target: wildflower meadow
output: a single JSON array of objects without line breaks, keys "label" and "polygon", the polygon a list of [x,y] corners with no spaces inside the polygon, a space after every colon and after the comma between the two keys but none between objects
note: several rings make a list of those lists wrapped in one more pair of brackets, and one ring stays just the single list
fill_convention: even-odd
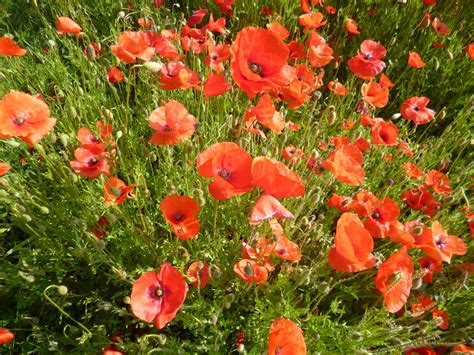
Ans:
[{"label": "wildflower meadow", "polygon": [[474,79],[473,3],[468,0],[0,0],[0,353],[5,354],[338,354],[429,354],[474,353],[474,201],[473,197],[474,155]]}]

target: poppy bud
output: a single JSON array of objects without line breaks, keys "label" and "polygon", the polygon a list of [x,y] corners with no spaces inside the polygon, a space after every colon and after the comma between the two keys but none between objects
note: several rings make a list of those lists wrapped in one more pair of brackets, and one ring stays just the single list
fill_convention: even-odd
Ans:
[{"label": "poppy bud", "polygon": [[210,315],[209,322],[211,324],[216,325],[218,320],[218,317],[216,315],[212,315],[211,317]]},{"label": "poppy bud", "polygon": [[102,83],[100,79],[98,78],[96,78],[94,84],[95,82],[95,85],[97,88],[102,86]]},{"label": "poppy bud", "polygon": [[20,277],[24,279],[26,281],[30,283],[31,283],[35,281],[35,277],[34,276],[22,271],[19,271],[18,273]]},{"label": "poppy bud", "polygon": [[422,278],[418,277],[414,277],[416,278],[413,278],[412,286],[412,290],[418,290],[422,287],[423,283],[423,282]]},{"label": "poppy bud", "polygon": [[57,291],[59,295],[64,296],[68,293],[68,288],[66,286],[62,285],[57,287]]},{"label": "poppy bud", "polygon": [[166,339],[167,341],[166,335],[162,334],[158,334],[157,337],[158,341],[160,344],[161,345],[165,345],[166,343]]},{"label": "poppy bud", "polygon": [[46,207],[45,206],[41,206],[40,209],[39,209],[42,214],[49,214],[49,209]]},{"label": "poppy bud", "polygon": [[235,298],[234,294],[233,293],[229,293],[224,296],[223,305],[225,309],[229,309]]},{"label": "poppy bud", "polygon": [[362,336],[360,332],[356,331],[351,335],[353,335],[353,339],[356,341],[360,341],[362,340]]},{"label": "poppy bud", "polygon": [[446,108],[444,107],[438,114],[438,116],[436,118],[439,120],[441,120],[445,118],[446,116]]},{"label": "poppy bud", "polygon": [[220,269],[217,265],[212,264],[211,266],[210,264],[209,272],[211,276],[212,280],[213,279],[219,278],[222,274],[221,270]]},{"label": "poppy bud", "polygon": [[247,352],[246,352],[244,344],[240,344],[237,348],[237,352],[241,354],[247,354]]},{"label": "poppy bud", "polygon": [[120,130],[119,129],[116,133],[116,139],[118,140],[123,136],[123,132]]},{"label": "poppy bud", "polygon": [[131,301],[130,297],[129,296],[125,296],[124,298],[123,296],[122,302],[125,304],[129,305]]},{"label": "poppy bud", "polygon": [[87,59],[88,58],[90,60],[95,60],[96,58],[96,52],[94,48],[90,43],[86,48]]},{"label": "poppy bud", "polygon": [[49,135],[48,139],[51,144],[54,144],[56,142],[57,138],[56,134],[54,132],[50,132],[52,133],[49,133]]},{"label": "poppy bud", "polygon": [[105,115],[105,117],[112,119],[113,117],[113,116],[112,112],[108,109],[102,106],[102,110],[104,115]]},{"label": "poppy bud", "polygon": [[448,58],[449,60],[453,60],[454,57],[452,52],[451,51],[447,51],[448,55]]},{"label": "poppy bud", "polygon": [[0,192],[0,197],[1,197],[5,198],[9,196],[8,192],[5,190],[1,189]]},{"label": "poppy bud", "polygon": [[391,118],[393,120],[399,119],[401,116],[401,114],[400,113],[396,113],[392,115]]},{"label": "poppy bud", "polygon": [[50,39],[50,40],[47,41],[47,44],[49,48],[54,48],[56,46],[56,42],[55,41]]},{"label": "poppy bud", "polygon": [[100,251],[103,251],[104,250],[106,245],[104,241],[101,239],[96,239],[95,242],[95,248]]},{"label": "poppy bud", "polygon": [[124,11],[120,11],[118,14],[118,18],[122,18],[121,19],[125,18],[126,15]]},{"label": "poppy bud", "polygon": [[333,125],[335,121],[337,116],[336,117],[336,112],[332,111],[331,111],[328,118],[328,123],[329,125]]},{"label": "poppy bud", "polygon": [[163,67],[163,63],[159,62],[148,61],[143,64],[143,65],[146,69],[153,73],[157,73],[161,71]]},{"label": "poppy bud", "polygon": [[61,143],[63,146],[63,147],[67,148],[69,139],[68,135],[65,134],[61,134],[59,138]]}]

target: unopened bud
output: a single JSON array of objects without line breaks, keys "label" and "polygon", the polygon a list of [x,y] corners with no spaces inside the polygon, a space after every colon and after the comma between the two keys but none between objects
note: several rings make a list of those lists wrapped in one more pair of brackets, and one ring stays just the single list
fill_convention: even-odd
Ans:
[{"label": "unopened bud", "polygon": [[214,279],[218,278],[222,275],[222,271],[220,269],[217,265],[212,264],[209,268],[209,272],[212,279]]},{"label": "unopened bud", "polygon": [[49,214],[49,209],[47,207],[43,206],[42,205],[39,209],[42,214]]},{"label": "unopened bud", "polygon": [[123,132],[120,130],[116,132],[116,138],[117,140],[121,138],[123,136]]},{"label": "unopened bud", "polygon": [[124,11],[120,11],[118,14],[118,18],[122,18],[121,19],[125,18],[126,15]]},{"label": "unopened bud", "polygon": [[234,294],[232,293],[230,293],[226,295],[225,294],[223,302],[224,308],[229,309],[231,306],[235,298]]},{"label": "unopened bud", "polygon": [[145,62],[143,65],[146,69],[154,73],[160,72],[161,71],[163,67],[163,63],[159,62],[147,61],[149,62]]},{"label": "unopened bud", "polygon": [[97,59],[96,58],[96,52],[94,47],[90,44],[89,44],[86,49],[86,51],[88,59],[93,60]]},{"label": "unopened bud", "polygon": [[209,323],[215,325],[217,324],[218,318],[216,315],[212,315],[209,319]]},{"label": "unopened bud", "polygon": [[5,140],[7,141],[3,141],[7,144],[15,148],[19,147],[21,144],[21,143],[14,140]]},{"label": "unopened bud", "polygon": [[396,113],[392,115],[391,118],[392,120],[396,120],[400,118],[401,116],[401,114],[400,113]]},{"label": "unopened bud", "polygon": [[51,39],[47,41],[47,43],[48,47],[53,48],[56,46],[56,42],[53,40]]},{"label": "unopened bud", "polygon": [[165,345],[167,340],[166,335],[162,334],[159,334],[157,335],[158,341],[160,344],[161,345]]},{"label": "unopened bud", "polygon": [[57,290],[58,294],[62,296],[65,296],[68,292],[68,288],[66,286],[62,285],[57,288]]},{"label": "unopened bud", "polygon": [[131,302],[131,298],[129,296],[125,296],[124,298],[123,296],[122,302],[125,304],[129,305]]}]

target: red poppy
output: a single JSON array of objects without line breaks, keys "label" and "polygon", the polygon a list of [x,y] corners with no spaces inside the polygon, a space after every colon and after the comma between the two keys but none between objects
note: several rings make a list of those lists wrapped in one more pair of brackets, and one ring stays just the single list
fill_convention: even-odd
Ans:
[{"label": "red poppy", "polygon": [[123,181],[114,177],[112,177],[107,179],[105,183],[103,192],[105,197],[104,204],[119,204],[126,200],[129,197],[129,193],[131,193],[136,185],[131,185],[127,186]]},{"label": "red poppy", "polygon": [[155,130],[155,132],[149,140],[150,144],[161,145],[173,145],[188,140],[194,133],[196,124],[196,120],[194,116],[190,115],[186,108],[180,103],[174,100],[170,100],[169,102],[163,102],[164,106],[162,106],[153,111],[148,119],[149,126]]},{"label": "red poppy", "polygon": [[422,347],[410,349],[404,352],[405,355],[437,355],[437,354],[432,347],[428,346],[424,346],[426,347]]},{"label": "red poppy", "polygon": [[403,167],[407,176],[408,176],[411,178],[419,180],[422,178],[423,174],[423,170],[418,167],[415,164],[408,162],[407,163],[403,165]]},{"label": "red poppy", "polygon": [[288,43],[289,55],[289,59],[302,59],[306,58],[306,53],[304,45],[296,41],[292,41]]},{"label": "red poppy", "polygon": [[260,265],[257,261],[248,259],[243,259],[234,265],[233,270],[239,277],[245,281],[249,282],[253,282],[260,285],[265,283],[268,278],[268,272],[265,266]]},{"label": "red poppy", "polygon": [[382,108],[386,106],[388,102],[389,98],[389,88],[378,83],[370,81],[371,82],[363,84],[361,88],[361,93],[362,91],[363,98],[366,103],[378,108]]},{"label": "red poppy", "polygon": [[155,53],[155,48],[148,45],[146,33],[142,31],[134,32],[136,31],[125,31],[120,34],[117,45],[112,45],[111,48],[112,52],[122,61],[126,63],[135,63],[136,59],[140,59],[144,61],[150,61]]},{"label": "red poppy", "polygon": [[365,229],[359,218],[356,214],[345,212],[340,217],[337,223],[335,239],[334,238],[335,247],[331,248],[329,252],[328,259],[330,266],[336,270],[342,272],[359,272],[375,266],[376,260],[372,253],[374,243],[369,231]]},{"label": "red poppy", "polygon": [[369,216],[372,212],[380,203],[379,199],[375,195],[369,191],[365,190],[361,190],[356,193],[356,195],[354,199],[356,202],[355,210],[357,214],[361,217]]},{"label": "red poppy", "polygon": [[[242,242],[242,254],[244,259],[252,259],[257,261],[266,268],[268,272],[274,271],[274,267],[270,259],[275,247],[275,242],[270,243],[268,240],[263,237],[259,237],[259,238],[254,248],[245,242]],[[270,222],[276,221],[275,219]]]},{"label": "red poppy", "polygon": [[195,88],[199,90],[200,80],[199,75],[195,72],[189,69],[180,61],[174,61],[169,63],[161,69],[160,84],[161,84],[160,89],[165,90],[173,90],[180,89],[187,90],[191,88]]},{"label": "red poppy", "polygon": [[45,102],[34,96],[21,92],[15,91],[11,91],[4,96],[0,101],[0,137],[5,138],[18,137],[32,147],[46,135],[53,127],[56,123],[56,119],[49,117],[50,111]]},{"label": "red poppy", "polygon": [[474,347],[469,346],[464,344],[462,344],[455,346],[452,350],[455,352],[473,353],[474,351]]},{"label": "red poppy", "polygon": [[311,65],[320,68],[325,66],[330,63],[331,60],[334,59],[333,55],[333,49],[325,43],[321,43],[317,45],[311,45],[308,50],[309,61]]},{"label": "red poppy", "polygon": [[96,224],[92,227],[92,232],[98,240],[99,239],[104,239],[106,235],[109,231],[109,224],[108,220],[104,217],[100,217]]},{"label": "red poppy", "polygon": [[313,6],[317,4],[319,4],[321,7],[324,0],[300,0],[300,6],[303,12],[307,13],[311,12],[310,5],[310,1]]},{"label": "red poppy", "polygon": [[115,84],[120,82],[124,79],[124,75],[119,69],[115,67],[111,67],[107,73],[107,80],[111,83]]},{"label": "red poppy", "polygon": [[350,144],[345,144],[338,148],[330,154],[328,158],[322,162],[322,167],[331,171],[337,180],[355,186],[362,184],[365,176],[365,173],[362,167],[363,157],[362,153],[357,146]]},{"label": "red poppy", "polygon": [[280,23],[276,22],[273,22],[267,25],[267,29],[275,33],[276,34],[283,40],[287,39],[290,35],[289,31],[282,25]]},{"label": "red poppy", "polygon": [[284,164],[278,161],[264,157],[256,157],[253,161],[251,168],[251,172],[254,184],[263,189],[266,195],[271,195],[276,198],[296,197],[304,195],[305,191],[301,178]]},{"label": "red poppy", "polygon": [[422,189],[418,188],[404,191],[401,195],[401,197],[410,208],[417,210],[424,210],[425,213],[433,217],[439,211],[441,207],[441,203],[435,200],[435,196],[426,189]]},{"label": "red poppy", "polygon": [[210,43],[208,46],[208,51],[209,55],[205,58],[205,62],[207,66],[208,66],[213,70],[220,72],[225,70],[223,63],[230,58],[230,49],[229,45],[225,44],[219,44],[215,45]]},{"label": "red poppy", "polygon": [[110,345],[106,345],[103,350],[102,355],[124,355],[124,353],[119,347],[114,344],[108,344]]},{"label": "red poppy", "polygon": [[276,256],[282,259],[290,261],[300,261],[302,255],[299,246],[295,243],[291,241],[284,235],[275,236],[276,242],[274,247],[273,252]]},{"label": "red poppy", "polygon": [[391,313],[396,313],[405,305],[408,299],[412,285],[412,278],[414,271],[414,267],[412,259],[406,251],[406,247],[404,247],[398,251],[383,262],[378,270],[375,281],[376,287],[383,295],[387,311]]},{"label": "red poppy", "polygon": [[386,87],[390,88],[396,85],[390,80],[388,76],[383,73],[380,76],[379,80],[379,84],[383,87]]},{"label": "red poppy", "polygon": [[185,25],[182,29],[180,40],[182,48],[187,52],[191,51],[195,54],[200,54],[205,52],[208,45],[210,41],[204,28],[199,29],[195,28],[191,28]]},{"label": "red poppy", "polygon": [[466,52],[470,58],[470,59],[474,60],[474,43],[470,44],[466,47]]},{"label": "red poppy", "polygon": [[337,208],[339,211],[344,212],[353,211],[357,205],[357,201],[356,201],[351,198],[347,196],[342,196],[335,194],[337,193],[332,193],[334,194],[328,200],[326,203],[327,206],[331,206]]},{"label": "red poppy", "polygon": [[231,71],[232,77],[238,86],[251,98],[257,94],[271,89],[276,86],[280,86],[288,84],[292,79],[294,74],[286,64],[289,54],[289,50],[286,44],[273,32],[268,30],[251,27],[246,27],[240,31],[231,47],[232,58],[231,63]]},{"label": "red poppy", "polygon": [[432,316],[439,328],[443,330],[447,330],[449,326],[449,316],[447,312],[437,309],[439,308],[435,308],[431,310]]},{"label": "red poppy", "polygon": [[400,212],[400,208],[396,202],[389,198],[384,198],[383,200],[379,200],[377,204],[371,210],[368,215],[369,218],[364,222],[364,227],[369,230],[372,236],[378,238],[385,238],[390,228],[390,224],[396,221],[399,216]]},{"label": "red poppy", "polygon": [[358,28],[358,25],[356,21],[350,18],[348,19],[346,19],[346,30],[347,30],[349,34],[356,35],[360,34],[360,32]]},{"label": "red poppy", "polygon": [[250,220],[250,224],[258,224],[265,220],[276,218],[294,218],[293,214],[284,207],[277,199],[270,195],[261,195],[253,207],[251,213]]},{"label": "red poppy", "polygon": [[74,155],[76,160],[70,162],[70,165],[73,170],[80,175],[90,178],[98,178],[101,174],[110,175],[110,166],[107,159],[108,153],[105,149],[102,144],[84,144],[75,150]]},{"label": "red poppy", "polygon": [[80,34],[80,33],[82,29],[79,25],[70,18],[68,17],[62,16],[57,19],[55,24],[57,29],[58,33],[62,35],[67,34],[71,34],[76,35]]},{"label": "red poppy", "polygon": [[211,12],[208,24],[202,27],[203,32],[207,30],[208,31],[223,34],[227,33],[226,32],[225,26],[226,24],[226,19],[224,18],[220,18],[216,20],[214,20],[213,15]]},{"label": "red poppy", "polygon": [[349,91],[345,86],[336,80],[337,81],[331,81],[328,83],[328,87],[332,92],[338,96],[345,96]]},{"label": "red poppy", "polygon": [[204,288],[208,284],[211,279],[211,275],[209,271],[209,266],[206,262],[200,261],[194,261],[189,267],[186,275],[189,280],[193,286],[199,288]]},{"label": "red poppy", "polygon": [[133,314],[138,318],[147,322],[153,321],[155,326],[159,329],[163,328],[174,318],[184,302],[188,291],[188,286],[180,272],[174,267],[164,261],[158,273],[150,272],[145,272],[140,278],[136,280],[132,288],[131,298],[130,302]]},{"label": "red poppy", "polygon": [[439,171],[435,170],[430,170],[427,174],[425,181],[425,186],[431,188],[436,192],[444,196],[450,195],[452,191],[448,177],[443,173]]},{"label": "red poppy", "polygon": [[168,30],[163,30],[160,35],[154,31],[144,31],[146,40],[149,46],[154,48],[157,54],[162,57],[168,59],[180,59],[181,55],[175,46],[172,41],[176,40],[177,33]]},{"label": "red poppy", "polygon": [[313,13],[308,13],[304,14],[299,17],[299,24],[305,27],[304,32],[305,32],[309,29],[317,29],[325,25],[327,22],[324,18],[323,13],[317,11]]},{"label": "red poppy", "polygon": [[11,342],[12,342],[15,337],[14,333],[13,333],[9,330],[8,329],[0,328],[0,345],[3,345],[8,344]]},{"label": "red poppy", "polygon": [[412,247],[415,242],[415,238],[404,224],[398,221],[393,221],[389,223],[389,228],[387,234],[391,241],[408,247],[408,249]]},{"label": "red poppy", "polygon": [[296,324],[289,320],[284,318],[280,318],[273,321],[270,330],[268,340],[268,355],[281,355],[285,354],[298,355],[306,355],[306,346],[301,329]]},{"label": "red poppy", "polygon": [[422,0],[423,4],[427,6],[431,5],[435,5],[437,1],[438,0]]},{"label": "red poppy", "polygon": [[204,93],[206,100],[211,96],[219,96],[232,89],[232,85],[226,81],[225,75],[219,74],[211,73],[204,83]]},{"label": "red poppy", "polygon": [[194,10],[192,14],[187,20],[187,25],[193,27],[201,23],[205,15],[207,14],[208,10],[206,9],[197,9],[199,10]]},{"label": "red poppy", "polygon": [[374,118],[373,123],[371,129],[372,144],[377,145],[393,146],[397,144],[397,140],[399,132],[398,128],[395,124],[386,121],[380,118]]},{"label": "red poppy", "polygon": [[269,94],[264,94],[260,99],[255,107],[249,111],[246,115],[246,120],[248,121],[255,117],[253,121],[256,119],[258,123],[269,129],[277,134],[281,134],[283,129],[285,128],[285,122],[280,112],[277,111],[273,102]]},{"label": "red poppy", "polygon": [[449,27],[444,23],[437,17],[435,17],[432,23],[432,25],[437,34],[441,35],[442,36],[446,36],[450,31]]},{"label": "red poppy", "polygon": [[171,226],[173,232],[179,239],[186,240],[196,237],[198,235],[200,228],[200,224],[197,217],[200,208],[198,204],[195,200],[187,196],[171,195],[162,199],[160,205],[160,209],[165,219]]},{"label": "red poppy", "polygon": [[333,15],[336,14],[337,10],[338,9],[330,5],[328,5],[324,7],[325,10],[327,14]]},{"label": "red poppy", "polygon": [[199,155],[197,159],[197,168],[200,175],[206,177],[215,179],[209,185],[209,190],[212,196],[218,200],[224,200],[236,195],[245,193],[253,188],[251,171],[252,163],[252,159],[248,153],[237,144],[230,142],[221,142],[213,145],[208,148]]},{"label": "red poppy", "polygon": [[429,256],[425,256],[419,260],[419,265],[420,269],[423,273],[422,280],[427,283],[432,283],[433,281],[433,273],[436,272],[441,272],[442,270],[442,264],[441,260],[436,259],[432,258]]},{"label": "red poppy", "polygon": [[420,55],[416,52],[414,52],[410,51],[409,54],[408,61],[408,65],[417,69],[422,68],[426,65],[424,61],[422,59]]},{"label": "red poppy", "polygon": [[409,98],[403,102],[400,108],[400,112],[404,118],[409,120],[413,122],[418,125],[424,124],[428,123],[434,119],[435,112],[432,110],[426,107],[429,103],[430,99],[426,97],[420,97],[414,96]]},{"label": "red poppy", "polygon": [[283,158],[293,164],[296,164],[299,160],[304,159],[305,159],[305,155],[303,151],[304,150],[298,149],[291,144],[286,147],[282,149],[281,153]]},{"label": "red poppy", "polygon": [[26,55],[27,51],[27,50],[23,49],[14,42],[10,37],[4,36],[0,38],[0,55],[11,56],[22,56]]},{"label": "red poppy", "polygon": [[360,53],[356,56],[350,59],[347,63],[350,69],[356,76],[360,78],[369,80],[377,75],[382,72],[385,67],[385,63],[381,60],[386,54],[386,50],[384,46],[377,42],[370,40],[364,40],[360,46]]},{"label": "red poppy", "polygon": [[6,175],[12,168],[9,164],[1,162],[0,163],[0,177]]},{"label": "red poppy", "polygon": [[354,145],[358,147],[362,153],[367,152],[370,150],[370,145],[365,138],[361,137],[359,137],[354,141]]}]

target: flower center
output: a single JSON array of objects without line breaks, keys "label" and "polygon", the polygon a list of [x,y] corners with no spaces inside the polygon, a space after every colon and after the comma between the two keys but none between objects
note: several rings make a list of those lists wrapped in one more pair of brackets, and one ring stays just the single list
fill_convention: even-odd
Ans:
[{"label": "flower center", "polygon": [[246,266],[244,268],[244,272],[247,276],[252,277],[254,276],[254,272],[253,268],[251,264],[247,262]]},{"label": "flower center", "polygon": [[219,172],[219,176],[226,180],[229,180],[231,176],[231,172],[227,169],[226,168],[222,168]]},{"label": "flower center", "polygon": [[175,212],[174,219],[179,222],[180,221],[182,220],[184,216],[183,215],[182,213],[178,212],[176,214]]},{"label": "flower center", "polygon": [[166,123],[163,127],[163,132],[170,132],[172,131],[171,127],[167,124]]},{"label": "flower center", "polygon": [[111,192],[114,196],[119,197],[122,195],[122,190],[118,188],[113,186],[113,187],[110,188]]},{"label": "flower center", "polygon": [[381,216],[379,212],[377,211],[376,211],[372,214],[372,218],[375,220],[381,219],[380,218]]},{"label": "flower center", "polygon": [[90,166],[94,166],[95,165],[99,162],[98,159],[95,158],[95,157],[91,157],[93,158],[90,158],[87,164]]},{"label": "flower center", "polygon": [[260,64],[252,62],[248,64],[248,68],[254,73],[260,75],[261,75],[262,70],[262,66]]},{"label": "flower center", "polygon": [[421,110],[421,108],[417,105],[412,109],[415,109],[413,110],[417,112]]},{"label": "flower center", "polygon": [[155,292],[155,296],[160,297],[162,297],[164,294],[164,290],[160,287],[158,287]]},{"label": "flower center", "polygon": [[22,114],[17,115],[13,121],[14,124],[18,126],[21,126],[25,121],[25,120],[28,116],[28,115],[24,113],[20,113]]},{"label": "flower center", "polygon": [[212,60],[217,60],[218,59],[218,55],[216,54],[212,54],[211,57]]},{"label": "flower center", "polygon": [[373,58],[371,54],[366,54],[365,56],[364,54],[364,59],[368,60],[372,60]]},{"label": "flower center", "polygon": [[441,238],[436,241],[436,246],[441,249],[445,247],[446,245],[445,241]]}]

